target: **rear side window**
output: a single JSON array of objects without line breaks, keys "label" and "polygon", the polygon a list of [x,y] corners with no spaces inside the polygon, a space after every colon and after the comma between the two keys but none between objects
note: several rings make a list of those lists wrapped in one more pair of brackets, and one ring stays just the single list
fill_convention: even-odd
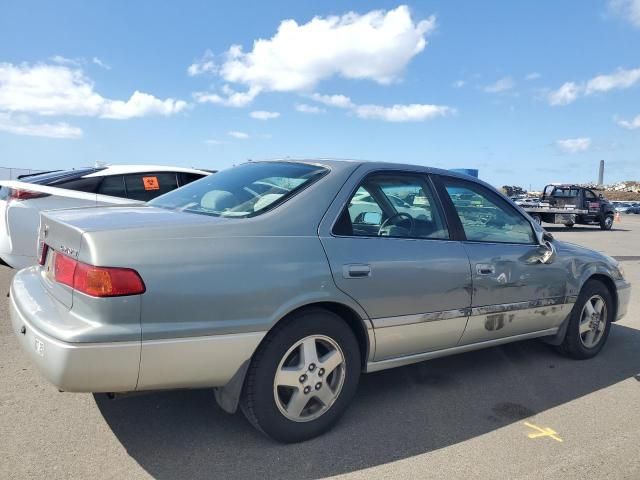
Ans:
[{"label": "rear side window", "polygon": [[146,201],[152,200],[162,194],[170,192],[178,187],[177,180],[177,176],[175,172],[161,172],[159,173],[130,174],[124,176],[127,198],[135,200]]},{"label": "rear side window", "polygon": [[89,177],[87,178],[80,178],[61,182],[54,185],[56,187],[72,190],[90,193],[96,193],[98,188],[100,185],[101,177]]},{"label": "rear side window", "polygon": [[222,171],[162,196],[150,202],[152,206],[206,215],[239,218],[256,216],[282,203],[300,190],[311,184],[329,171],[324,167],[309,164],[290,162],[256,162],[247,163]]},{"label": "rear side window", "polygon": [[115,175],[113,176],[108,176],[102,177],[102,180],[98,190],[99,194],[112,196],[117,197],[126,198],[123,175]]},{"label": "rear side window", "polygon": [[443,178],[442,180],[462,225],[467,240],[471,241],[499,243],[535,244],[535,236],[531,225],[528,220],[498,195],[479,184],[451,178]]}]

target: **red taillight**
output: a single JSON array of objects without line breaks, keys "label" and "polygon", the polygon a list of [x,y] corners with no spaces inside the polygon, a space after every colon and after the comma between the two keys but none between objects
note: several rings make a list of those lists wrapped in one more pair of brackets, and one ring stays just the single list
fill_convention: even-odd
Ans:
[{"label": "red taillight", "polygon": [[144,293],[146,289],[144,283],[138,273],[134,270],[126,268],[106,267],[98,267],[80,262],[58,252],[55,252],[54,265],[55,280],[89,296],[100,297],[107,297],[135,295]]},{"label": "red taillight", "polygon": [[9,191],[8,200],[26,200],[45,197],[50,196],[50,194],[21,189],[17,189],[11,188]]}]

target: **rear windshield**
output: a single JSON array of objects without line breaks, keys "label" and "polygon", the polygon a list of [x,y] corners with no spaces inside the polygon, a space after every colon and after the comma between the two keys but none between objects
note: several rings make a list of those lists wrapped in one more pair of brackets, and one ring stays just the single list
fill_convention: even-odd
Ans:
[{"label": "rear windshield", "polygon": [[263,163],[246,163],[236,167],[216,173],[159,197],[149,202],[152,206],[214,216],[241,218],[255,216],[283,202],[298,191],[324,175],[328,170],[322,167],[308,164],[287,162],[265,162]]},{"label": "rear windshield", "polygon": [[570,197],[574,197],[578,196],[579,190],[574,188],[556,188],[553,193],[554,198],[555,197],[563,197],[561,198]]},{"label": "rear windshield", "polygon": [[77,178],[103,170],[103,168],[79,168],[81,169],[69,170],[64,170],[47,172],[40,174],[24,176],[20,181],[37,184],[46,185],[53,185],[60,181],[69,180],[75,178]]}]

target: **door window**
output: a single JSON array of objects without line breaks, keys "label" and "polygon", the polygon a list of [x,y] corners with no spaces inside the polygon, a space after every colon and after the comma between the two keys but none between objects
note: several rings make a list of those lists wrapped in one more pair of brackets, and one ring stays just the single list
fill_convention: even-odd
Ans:
[{"label": "door window", "polygon": [[526,218],[497,195],[479,184],[450,178],[443,178],[444,184],[462,225],[467,240],[473,241],[499,243],[536,244],[534,233],[531,225]]},{"label": "door window", "polygon": [[135,200],[148,201],[177,188],[177,178],[175,172],[162,172],[160,173],[152,173],[132,174],[124,175],[127,195],[127,198]]},{"label": "door window", "polygon": [[117,197],[126,198],[124,183],[124,178],[120,175],[114,175],[112,176],[106,176],[102,178],[102,181],[98,190],[99,194]]},{"label": "door window", "polygon": [[344,236],[381,236],[406,238],[449,239],[449,234],[447,228],[434,200],[433,194],[425,178],[419,175],[403,174],[376,174],[366,178],[356,191],[334,226],[334,234]]}]

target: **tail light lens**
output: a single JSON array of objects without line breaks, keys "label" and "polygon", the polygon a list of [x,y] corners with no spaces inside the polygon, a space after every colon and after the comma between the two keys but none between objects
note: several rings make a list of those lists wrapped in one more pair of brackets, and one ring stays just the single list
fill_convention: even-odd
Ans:
[{"label": "tail light lens", "polygon": [[8,196],[8,200],[26,200],[45,197],[50,196],[50,194],[22,189],[18,189],[10,188]]},{"label": "tail light lens", "polygon": [[95,297],[109,297],[135,295],[144,293],[146,288],[139,274],[134,269],[111,267],[99,267],[80,262],[58,252],[54,252],[54,277],[57,282],[64,284],[82,293]]}]

